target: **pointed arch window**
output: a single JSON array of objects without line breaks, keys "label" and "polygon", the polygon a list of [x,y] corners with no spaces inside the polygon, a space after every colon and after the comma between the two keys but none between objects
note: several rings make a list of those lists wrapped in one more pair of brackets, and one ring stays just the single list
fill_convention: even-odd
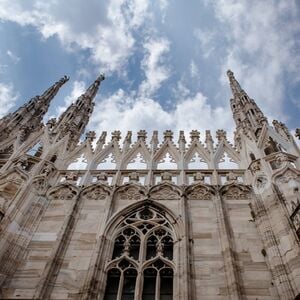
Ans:
[{"label": "pointed arch window", "polygon": [[138,299],[169,300],[173,299],[173,286],[175,265],[173,260],[174,254],[174,235],[171,225],[162,213],[151,207],[144,206],[127,217],[116,229],[112,254],[111,259],[106,269],[107,279],[104,298],[105,300]]}]

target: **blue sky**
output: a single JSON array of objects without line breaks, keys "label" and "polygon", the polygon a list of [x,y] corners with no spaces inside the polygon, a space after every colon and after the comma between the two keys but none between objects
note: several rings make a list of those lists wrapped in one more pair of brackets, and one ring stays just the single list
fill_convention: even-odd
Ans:
[{"label": "blue sky", "polygon": [[291,130],[299,127],[300,103],[300,46],[300,1],[264,1],[204,0],[192,1],[159,0],[155,1],[137,0],[111,0],[107,1],[93,0],[86,1],[78,0],[61,1],[57,0],[0,0],[0,116],[4,115],[43,91],[65,74],[71,77],[53,101],[47,117],[58,116],[103,71],[107,76],[96,99],[96,107],[87,129],[96,130],[98,137],[103,130],[111,131],[116,129],[137,131],[141,129],[162,131],[170,128],[175,131],[198,129],[204,134],[205,129],[215,130],[223,128],[230,132],[235,129],[229,105],[230,91],[225,71],[230,68],[235,74],[241,85],[258,104],[270,120],[277,119],[286,123]]}]

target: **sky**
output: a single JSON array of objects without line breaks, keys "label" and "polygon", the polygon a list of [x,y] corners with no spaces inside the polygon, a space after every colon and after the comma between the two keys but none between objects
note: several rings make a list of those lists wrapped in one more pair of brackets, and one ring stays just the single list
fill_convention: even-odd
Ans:
[{"label": "sky", "polygon": [[203,140],[206,130],[226,129],[231,134],[235,128],[229,104],[231,96],[226,70],[231,69],[244,89],[256,102],[271,122],[274,118],[284,122],[292,131],[299,126],[300,104],[300,2],[296,0],[250,0],[187,0],[106,0],[70,0],[66,1],[52,0],[0,0],[0,117],[16,109],[32,97],[41,93],[64,75],[70,76],[70,80],[62,88],[52,103],[46,118],[59,116],[97,77],[100,73],[104,73],[106,77],[95,100],[96,105],[87,130],[95,130],[98,137],[102,131],[112,131],[119,128],[124,133],[128,130],[136,131],[146,129],[150,138],[152,130],[172,129],[177,135],[179,130],[185,130],[187,135],[193,129],[199,129]]}]

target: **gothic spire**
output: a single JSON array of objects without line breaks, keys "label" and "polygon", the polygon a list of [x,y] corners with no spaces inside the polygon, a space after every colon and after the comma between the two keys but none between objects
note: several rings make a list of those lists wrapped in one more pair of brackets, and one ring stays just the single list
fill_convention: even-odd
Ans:
[{"label": "gothic spire", "polygon": [[241,87],[238,81],[235,79],[234,74],[231,70],[227,70],[227,75],[229,79],[230,85],[231,90],[234,98],[230,100],[231,108],[233,113],[233,117],[237,126],[237,131],[242,130],[246,135],[250,136],[255,139],[258,137],[260,130],[265,123],[267,123],[267,119],[262,112],[253,99],[250,98],[247,94]]},{"label": "gothic spire", "polygon": [[65,112],[61,115],[58,121],[53,128],[53,133],[57,134],[56,140],[59,140],[65,136],[69,134],[69,139],[68,148],[72,148],[76,146],[81,136],[84,131],[89,120],[89,118],[94,108],[94,104],[93,100],[97,93],[101,83],[105,79],[104,75],[101,74],[77,100],[69,106]]},{"label": "gothic spire", "polygon": [[234,74],[231,70],[228,70],[227,73],[228,78],[229,78],[231,90],[233,95],[235,96],[242,92],[241,86],[240,86],[239,82],[235,79]]},{"label": "gothic spire", "polygon": [[59,90],[62,85],[70,79],[66,75],[60,79],[60,80],[56,82],[40,96],[36,96],[28,101],[28,102],[19,108],[13,113],[9,114],[0,120],[0,142],[15,132],[16,136],[21,129],[22,131],[24,140],[30,133],[42,126],[42,120],[49,107],[51,101],[55,96]]}]

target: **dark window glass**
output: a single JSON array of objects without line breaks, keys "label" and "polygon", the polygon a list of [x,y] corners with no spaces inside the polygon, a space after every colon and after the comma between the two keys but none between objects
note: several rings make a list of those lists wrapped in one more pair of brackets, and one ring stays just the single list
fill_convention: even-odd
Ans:
[{"label": "dark window glass", "polygon": [[121,235],[122,236],[118,236],[115,241],[113,254],[112,259],[114,259],[121,256],[123,252],[125,240],[125,238]]},{"label": "dark window glass", "polygon": [[155,290],[156,282],[157,272],[155,269],[151,268],[144,270],[144,280],[143,289],[142,300],[155,300]]},{"label": "dark window glass", "polygon": [[117,299],[118,290],[120,277],[120,271],[117,269],[112,269],[108,272],[107,279],[107,284],[105,293],[104,300],[113,300]]},{"label": "dark window glass", "polygon": [[135,269],[127,269],[124,273],[124,280],[121,299],[124,300],[134,300],[134,296],[135,290],[136,281],[137,273]]},{"label": "dark window glass", "polygon": [[130,256],[137,260],[138,260],[139,256],[140,242],[140,238],[136,235],[132,237],[130,241]]},{"label": "dark window glass", "polygon": [[167,236],[162,239],[163,247],[163,256],[170,260],[174,259],[173,258],[173,241],[171,237],[169,236]]},{"label": "dark window glass", "polygon": [[172,300],[173,298],[173,270],[169,268],[165,268],[161,270],[160,271],[160,300]]},{"label": "dark window glass", "polygon": [[149,237],[147,241],[147,245],[146,258],[147,260],[152,258],[156,256],[156,246],[158,241],[156,237],[152,235],[152,236]]}]

